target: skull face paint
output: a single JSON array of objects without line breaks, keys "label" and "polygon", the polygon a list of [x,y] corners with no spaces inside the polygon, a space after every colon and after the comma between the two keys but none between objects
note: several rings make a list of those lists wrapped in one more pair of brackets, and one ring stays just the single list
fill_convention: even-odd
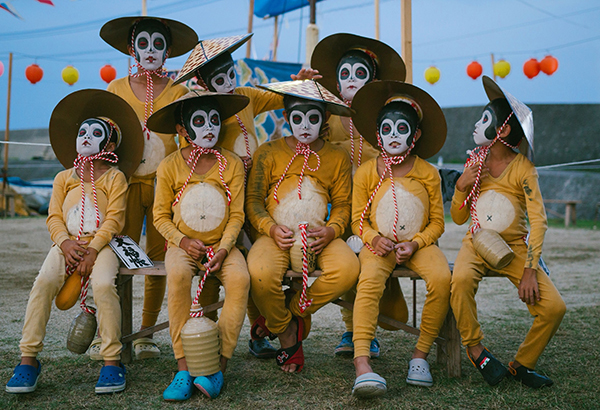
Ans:
[{"label": "skull face paint", "polygon": [[310,144],[318,139],[325,116],[325,107],[321,104],[317,102],[312,102],[305,100],[298,99],[290,101],[287,97],[284,100],[285,109],[288,114],[288,121],[294,137],[301,143]]},{"label": "skull face paint", "polygon": [[489,103],[484,109],[482,116],[479,121],[475,125],[475,129],[473,133],[473,138],[476,145],[481,146],[489,145],[496,135],[497,121],[497,117],[495,112]]},{"label": "skull face paint", "polygon": [[76,147],[77,153],[85,157],[97,154],[103,150],[108,142],[110,134],[108,125],[102,120],[92,118],[84,121],[80,126],[76,143]]},{"label": "skull face paint", "polygon": [[149,71],[154,71],[162,67],[167,57],[167,51],[170,45],[168,40],[169,36],[165,27],[160,22],[153,20],[144,20],[137,25],[134,35],[134,48],[136,61],[145,69]]},{"label": "skull face paint", "polygon": [[400,155],[407,151],[411,145],[418,128],[418,116],[415,110],[408,104],[401,102],[393,102],[383,107],[378,116],[377,125],[383,148],[389,155],[394,156]]},{"label": "skull face paint", "polygon": [[183,124],[186,129],[190,141],[194,144],[203,148],[209,149],[214,147],[217,143],[221,127],[221,122],[218,104],[214,101],[206,101],[208,102],[196,103],[184,110],[183,116]]},{"label": "skull face paint", "polygon": [[351,102],[354,96],[358,90],[373,79],[375,68],[371,59],[363,51],[353,50],[344,55],[340,60],[337,70],[338,82],[338,86],[340,94],[345,101]]},{"label": "skull face paint", "polygon": [[237,86],[236,75],[234,64],[230,54],[226,53],[223,57],[219,57],[213,62],[209,64],[209,70],[202,70],[203,72],[202,77],[209,90],[209,91],[223,93],[233,93]]}]

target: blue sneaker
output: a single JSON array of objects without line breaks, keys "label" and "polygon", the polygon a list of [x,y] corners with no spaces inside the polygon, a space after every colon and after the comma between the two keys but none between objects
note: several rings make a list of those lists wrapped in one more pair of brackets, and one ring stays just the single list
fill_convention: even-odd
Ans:
[{"label": "blue sneaker", "polygon": [[374,359],[374,358],[378,358],[380,355],[380,344],[376,338],[375,338],[371,341],[370,348],[370,357]]},{"label": "blue sneaker", "polygon": [[194,387],[193,384],[193,378],[188,371],[179,371],[175,376],[171,384],[167,387],[163,393],[163,399],[167,401],[183,401],[189,399],[192,395]]},{"label": "blue sneaker", "polygon": [[100,394],[115,393],[123,391],[126,386],[125,374],[126,372],[124,365],[120,364],[119,366],[102,366],[98,381],[95,387],[95,393]]},{"label": "blue sneaker", "polygon": [[29,393],[35,391],[41,370],[41,364],[38,359],[37,363],[38,367],[36,367],[29,365],[17,365],[13,371],[13,375],[6,385],[6,392],[13,393]]},{"label": "blue sneaker", "polygon": [[354,345],[352,340],[353,332],[344,332],[341,341],[335,349],[335,356],[353,356],[354,352]]},{"label": "blue sneaker", "polygon": [[256,357],[260,359],[268,359],[276,357],[276,350],[270,343],[266,338],[261,338],[256,340],[249,340],[248,344],[249,346],[249,352]]},{"label": "blue sneaker", "polygon": [[205,395],[209,398],[213,399],[217,397],[220,393],[224,383],[223,373],[220,371],[216,373],[208,376],[200,376],[196,377],[194,381],[194,385]]}]

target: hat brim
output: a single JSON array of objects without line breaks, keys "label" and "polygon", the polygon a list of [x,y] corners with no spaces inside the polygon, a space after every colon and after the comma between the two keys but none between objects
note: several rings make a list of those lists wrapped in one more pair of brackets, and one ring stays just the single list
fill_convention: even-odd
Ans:
[{"label": "hat brim", "polygon": [[223,93],[217,93],[201,90],[193,90],[151,115],[147,122],[147,127],[151,130],[155,132],[170,134],[177,134],[176,125],[178,122],[175,118],[179,108],[185,101],[200,100],[208,98],[214,98],[220,106],[219,113],[222,121],[234,115],[246,107],[250,101],[249,97],[243,95]]},{"label": "hat brim", "polygon": [[320,83],[339,98],[337,69],[340,60],[345,53],[353,49],[366,49],[373,53],[377,56],[377,66],[376,79],[381,80],[386,80],[405,81],[406,75],[406,69],[404,61],[401,57],[393,48],[378,40],[346,33],[337,33],[329,36],[320,41],[316,46],[311,57],[311,68],[318,70],[322,78],[316,81]]},{"label": "hat brim", "polygon": [[[231,54],[239,48],[249,40],[253,35],[253,33],[249,33],[244,37],[237,42],[222,50],[210,58],[201,63],[188,66],[185,64],[175,80],[173,84],[179,84],[188,80],[192,78],[196,75],[196,71],[207,64],[225,53]],[[198,52],[201,52],[202,42],[207,40],[200,40],[195,46],[194,53],[198,48]]]},{"label": "hat brim", "polygon": [[198,41],[198,37],[195,31],[185,24],[174,20],[159,17],[145,16],[131,16],[129,17],[123,17],[111,20],[103,25],[100,31],[100,37],[107,43],[119,51],[129,56],[130,54],[128,48],[131,44],[130,29],[137,21],[145,19],[151,19],[158,20],[169,27],[171,34],[172,43],[169,57],[176,57],[185,54],[195,47]]},{"label": "hat brim", "polygon": [[362,136],[374,147],[379,147],[377,139],[377,120],[380,111],[389,99],[395,96],[407,96],[416,101],[421,108],[423,117],[419,125],[422,134],[411,152],[425,159],[433,156],[443,147],[447,133],[447,126],[444,114],[441,108],[433,98],[425,91],[411,84],[397,81],[374,81],[362,87],[356,94],[353,100],[352,107],[356,112],[352,117],[353,123]]},{"label": "hat brim", "polygon": [[76,141],[81,123],[90,118],[105,117],[109,118],[119,126],[122,134],[122,140],[115,152],[119,158],[118,163],[119,169],[128,177],[132,175],[138,167],[143,155],[144,140],[140,121],[132,107],[123,99],[117,95],[110,92],[98,89],[83,89],[68,95],[59,102],[52,112],[49,127],[50,142],[58,160],[67,169],[73,167],[73,163],[77,156]]}]

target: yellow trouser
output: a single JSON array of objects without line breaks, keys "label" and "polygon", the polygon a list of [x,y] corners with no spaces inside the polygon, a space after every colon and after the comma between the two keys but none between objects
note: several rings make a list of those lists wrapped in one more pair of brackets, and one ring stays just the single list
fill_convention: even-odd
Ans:
[{"label": "yellow trouser", "polygon": [[[54,245],[48,254],[33,285],[27,306],[20,348],[23,357],[36,357],[43,347],[43,343],[46,333],[46,328],[50,315],[52,302],[62,287],[66,279],[65,258],[59,246]],[[119,261],[117,257],[109,246],[105,246],[98,254],[90,276],[94,302],[97,308],[97,317],[99,332],[102,336],[102,341],[100,353],[104,360],[120,360],[121,346],[121,310],[115,282],[119,267]]]},{"label": "yellow trouser", "polygon": [[[455,261],[451,289],[451,306],[457,321],[457,326],[462,338],[463,346],[475,346],[483,340],[483,335],[477,317],[477,308],[475,297],[480,281],[491,268],[477,253],[474,249],[470,238],[465,237],[460,250]],[[514,359],[528,368],[534,369],[538,359],[548,343],[559,327],[566,310],[566,306],[561,296],[549,277],[542,269],[537,268],[537,278],[541,300],[532,305],[526,305],[534,319],[533,323]],[[509,265],[502,269],[493,270],[508,278],[514,285],[518,287],[523,274],[527,249],[525,243],[517,245],[510,245],[513,250],[515,257]]]},{"label": "yellow trouser", "polygon": [[[245,260],[239,250],[235,246],[224,260],[221,269],[213,274],[224,286],[226,295],[218,327],[222,343],[221,348],[221,355],[228,359],[232,358],[244,320],[250,285],[250,280]],[[193,259],[181,248],[169,247],[165,259],[165,266],[167,271],[168,289],[168,307],[170,327],[170,332],[175,358],[179,359],[185,357],[180,335],[182,329],[189,317],[189,313],[192,302],[191,291],[192,278],[200,269],[205,270],[200,262]]]},{"label": "yellow trouser", "polygon": [[323,272],[307,290],[307,298],[312,300],[312,305],[301,314],[298,305],[301,292],[296,292],[289,303],[289,310],[286,306],[285,296],[282,290],[282,280],[290,264],[289,251],[284,251],[279,248],[273,239],[267,236],[260,236],[250,250],[248,257],[248,267],[251,278],[251,295],[258,309],[266,319],[266,324],[270,331],[276,334],[284,332],[293,316],[308,317],[326,304],[342,295],[356,284],[359,271],[359,263],[356,256],[343,240],[334,238],[317,257],[317,263]]},{"label": "yellow trouser", "polygon": [[[424,353],[428,353],[443,324],[449,308],[451,274],[449,269],[447,260],[441,250],[435,245],[430,245],[416,251],[403,265],[419,274],[426,284],[427,294],[422,312],[419,337],[416,348]],[[386,258],[375,255],[365,247],[359,255],[361,270],[357,287],[357,293],[354,306],[353,339],[355,350],[354,357],[369,356],[370,341],[374,338],[379,310],[379,303],[384,291],[385,284],[396,264],[395,253],[391,251]]]},{"label": "yellow trouser", "polygon": [[[123,234],[128,236],[138,243],[139,243],[143,226],[144,217],[146,217],[146,252],[150,259],[156,261],[163,261],[165,256],[165,240],[158,232],[154,226],[153,219],[154,186],[139,182],[129,185],[127,193],[127,203],[125,225],[123,230]],[[147,275],[145,280],[142,322],[142,327],[149,327],[156,324],[161,309],[166,287],[166,277]]]}]

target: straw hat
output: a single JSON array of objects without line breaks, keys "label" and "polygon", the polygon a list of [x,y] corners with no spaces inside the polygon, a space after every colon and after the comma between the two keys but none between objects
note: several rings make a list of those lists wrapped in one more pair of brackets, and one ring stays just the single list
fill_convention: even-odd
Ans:
[{"label": "straw hat", "polygon": [[117,95],[110,92],[98,89],[85,89],[71,93],[61,100],[54,109],[51,116],[49,127],[50,142],[57,158],[66,169],[71,168],[77,156],[76,145],[76,140],[81,123],[89,118],[107,117],[116,123],[121,130],[122,138],[120,145],[115,151],[119,159],[118,164],[120,170],[128,177],[132,175],[139,165],[142,158],[144,143],[141,124],[133,108],[123,99]]},{"label": "straw hat", "polygon": [[218,93],[202,90],[192,90],[175,101],[157,111],[151,115],[147,122],[147,126],[150,130],[161,133],[172,134],[177,133],[175,125],[179,122],[176,120],[180,107],[184,101],[191,100],[199,100],[207,98],[214,98],[219,105],[219,114],[222,121],[234,115],[246,107],[249,102],[249,98],[243,95],[224,93]]},{"label": "straw hat", "polygon": [[490,101],[499,98],[503,98],[507,100],[517,119],[521,127],[526,140],[527,144],[519,144],[519,149],[529,160],[533,162],[534,156],[534,127],[532,110],[526,105],[504,90],[489,77],[484,75],[482,80],[485,91]]},{"label": "straw hat", "polygon": [[253,34],[248,34],[219,38],[206,40],[202,40],[197,44],[185,63],[174,82],[177,85],[194,77],[197,70],[211,61],[225,53],[232,53],[250,39]]},{"label": "straw hat", "polygon": [[435,100],[425,91],[411,84],[398,81],[373,81],[362,87],[356,94],[353,100],[352,106],[356,113],[352,115],[353,122],[362,136],[374,147],[378,147],[377,134],[377,119],[381,109],[394,97],[404,98],[415,105],[420,118],[419,128],[422,134],[411,153],[416,154],[425,159],[435,155],[442,147],[446,139],[447,129],[445,117],[442,110]]},{"label": "straw hat", "polygon": [[353,111],[342,101],[317,82],[313,80],[297,80],[256,85],[258,87],[282,95],[287,95],[312,101],[316,101],[325,104],[327,111],[335,115],[342,116],[351,116]]},{"label": "straw hat", "polygon": [[100,31],[100,35],[103,40],[116,49],[129,56],[128,48],[131,44],[130,30],[133,25],[142,20],[151,19],[160,21],[170,29],[172,43],[169,57],[176,57],[185,54],[195,46],[198,41],[198,37],[195,31],[188,26],[178,21],[159,17],[143,16],[131,16],[129,17],[123,17],[111,20],[103,25]]},{"label": "straw hat", "polygon": [[406,70],[404,61],[398,53],[392,48],[381,41],[346,33],[337,33],[329,36],[320,41],[316,46],[311,57],[311,67],[318,70],[324,78],[317,80],[330,91],[340,98],[339,92],[337,88],[338,82],[337,68],[340,60],[345,53],[351,50],[358,50],[362,51],[367,50],[375,59],[377,68],[375,73],[378,80],[389,80],[404,81],[406,77]]}]

